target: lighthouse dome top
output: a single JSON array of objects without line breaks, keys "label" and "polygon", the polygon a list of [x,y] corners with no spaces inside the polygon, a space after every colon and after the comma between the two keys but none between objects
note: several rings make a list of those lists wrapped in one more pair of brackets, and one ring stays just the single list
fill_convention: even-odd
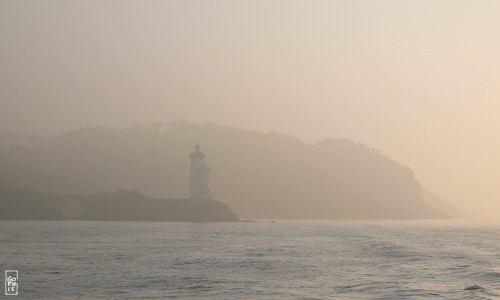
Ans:
[{"label": "lighthouse dome top", "polygon": [[193,151],[190,155],[191,159],[203,159],[205,158],[205,154],[204,153],[201,149],[200,145],[198,144],[196,144],[194,152]]}]

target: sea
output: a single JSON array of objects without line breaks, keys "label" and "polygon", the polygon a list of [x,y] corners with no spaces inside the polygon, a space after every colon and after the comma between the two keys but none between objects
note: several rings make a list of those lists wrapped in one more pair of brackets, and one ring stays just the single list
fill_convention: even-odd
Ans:
[{"label": "sea", "polygon": [[500,222],[458,219],[426,221],[364,221],[258,220],[254,222],[224,223],[110,222],[80,221],[0,221],[0,270],[18,270],[18,296],[0,296],[10,299],[500,299]]}]

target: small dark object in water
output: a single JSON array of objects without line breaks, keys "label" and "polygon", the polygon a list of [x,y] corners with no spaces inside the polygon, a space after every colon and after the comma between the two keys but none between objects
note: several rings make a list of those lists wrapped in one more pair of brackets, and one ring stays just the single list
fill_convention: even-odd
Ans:
[{"label": "small dark object in water", "polygon": [[269,222],[271,223],[275,223],[275,221],[273,220],[271,221]]},{"label": "small dark object in water", "polygon": [[474,284],[474,285],[466,287],[465,290],[475,290],[484,289],[484,288],[478,285]]}]

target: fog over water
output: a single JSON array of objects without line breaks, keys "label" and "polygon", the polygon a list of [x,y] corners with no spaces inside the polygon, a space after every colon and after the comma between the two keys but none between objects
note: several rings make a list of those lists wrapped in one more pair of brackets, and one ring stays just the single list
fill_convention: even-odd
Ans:
[{"label": "fog over water", "polygon": [[455,299],[500,299],[500,244],[498,238],[500,231],[498,222],[466,222],[461,220],[421,221],[294,221],[246,223],[163,223],[139,222],[39,222],[0,221],[0,257],[12,257],[7,261],[0,261],[0,269],[15,266],[21,270],[20,295],[24,299],[59,299],[69,297],[73,299],[136,299],[140,298],[159,299],[171,298],[190,299]]},{"label": "fog over water", "polygon": [[421,184],[457,207],[466,216],[500,218],[500,55],[500,2],[451,0],[437,1],[196,1],[27,1],[5,0],[0,2],[0,133],[15,132],[49,135],[58,135],[72,129],[97,125],[125,127],[184,119],[194,122],[209,122],[263,132],[286,133],[312,143],[327,137],[345,137],[381,150],[384,154],[412,168]]}]

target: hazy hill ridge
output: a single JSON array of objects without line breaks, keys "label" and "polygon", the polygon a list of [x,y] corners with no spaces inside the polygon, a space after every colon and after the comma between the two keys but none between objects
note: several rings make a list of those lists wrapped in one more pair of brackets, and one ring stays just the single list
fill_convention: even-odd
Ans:
[{"label": "hazy hill ridge", "polygon": [[249,218],[438,218],[446,215],[433,209],[422,200],[422,189],[411,169],[362,144],[345,139],[326,139],[313,145],[283,134],[263,133],[211,124],[192,124],[183,120],[165,125],[158,124],[148,127],[137,126],[125,129],[96,127],[74,130],[60,136],[47,138],[11,134],[0,137],[0,184],[18,186],[44,192],[76,194],[88,194],[125,189],[133,189],[155,198],[187,198],[189,154],[194,144],[200,143],[207,154],[206,162],[214,168],[211,174],[211,189],[216,199],[228,204],[240,217]]}]

